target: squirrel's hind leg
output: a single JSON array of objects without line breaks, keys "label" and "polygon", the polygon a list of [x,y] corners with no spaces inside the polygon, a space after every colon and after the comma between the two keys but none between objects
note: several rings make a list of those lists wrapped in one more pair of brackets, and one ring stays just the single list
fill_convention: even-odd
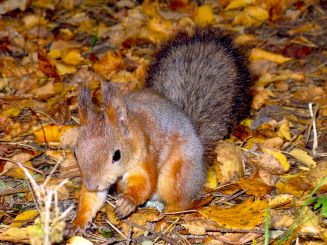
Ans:
[{"label": "squirrel's hind leg", "polygon": [[190,160],[185,160],[177,154],[172,154],[166,163],[160,174],[158,178],[158,182],[157,193],[160,200],[164,202],[165,206],[165,212],[170,212],[186,210],[192,208],[194,200],[199,193],[203,186],[199,186],[197,176],[200,175],[191,171],[199,171],[191,166],[198,163],[191,162]]}]

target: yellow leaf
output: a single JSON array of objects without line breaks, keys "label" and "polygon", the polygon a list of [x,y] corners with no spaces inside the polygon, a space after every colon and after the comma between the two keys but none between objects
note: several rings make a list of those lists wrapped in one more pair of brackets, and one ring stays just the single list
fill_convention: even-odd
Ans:
[{"label": "yellow leaf", "polygon": [[53,59],[57,59],[61,57],[61,55],[62,55],[60,50],[56,49],[53,49],[49,51],[48,56],[49,58]]},{"label": "yellow leaf", "polygon": [[290,155],[299,161],[307,166],[312,167],[316,167],[316,163],[310,155],[308,155],[308,153],[300,149],[295,149],[290,152],[289,151],[289,156]]},{"label": "yellow leaf", "polygon": [[199,7],[198,8],[194,17],[194,20],[196,24],[203,27],[209,25],[214,19],[214,15],[210,6],[208,5],[204,5]]},{"label": "yellow leaf", "polygon": [[251,44],[252,44],[256,42],[256,39],[255,35],[249,34],[244,34],[239,36],[233,41],[238,45]]},{"label": "yellow leaf", "polygon": [[277,133],[278,136],[285,139],[289,141],[291,140],[291,137],[289,125],[289,121],[285,119],[281,122],[281,123],[280,127]]},{"label": "yellow leaf", "polygon": [[235,18],[232,24],[234,25],[253,26],[258,26],[262,24],[263,22],[269,18],[269,14],[268,11],[262,8],[254,6],[248,6],[238,15]]},{"label": "yellow leaf", "polygon": [[225,10],[231,10],[243,7],[247,5],[255,3],[256,0],[233,0],[226,6]]},{"label": "yellow leaf", "polygon": [[207,178],[205,186],[210,189],[215,189],[217,186],[217,179],[215,173],[215,172],[212,168],[211,166],[208,170],[207,174]]},{"label": "yellow leaf", "polygon": [[250,127],[252,125],[253,121],[252,119],[247,118],[243,120],[239,123],[242,125],[247,126],[245,127]]},{"label": "yellow leaf", "polygon": [[27,228],[21,228],[11,227],[9,228],[1,231],[0,234],[0,241],[9,241],[15,244],[20,244],[24,243],[25,244],[29,244],[30,242],[30,237]]},{"label": "yellow leaf", "polygon": [[[16,165],[12,165],[12,168],[11,166],[9,170],[8,168],[8,172],[7,172],[3,175],[17,179],[24,179],[28,178],[26,177],[24,172],[20,167]],[[32,163],[29,161],[25,161],[27,162],[19,162],[22,163],[28,167],[33,167]],[[9,164],[6,164],[5,168],[6,170],[8,165],[9,167]],[[35,177],[39,175],[37,175],[33,177],[38,178],[40,177]]]},{"label": "yellow leaf", "polygon": [[265,210],[267,206],[267,201],[258,199],[253,200],[250,198],[241,204],[237,205],[230,208],[225,208],[214,206],[205,207],[199,210],[200,214],[207,218],[216,222],[220,227],[230,229],[252,229],[264,222],[265,214]]},{"label": "yellow leaf", "polygon": [[57,71],[59,75],[72,74],[76,72],[77,71],[75,67],[69,65],[65,65],[61,63],[57,62],[55,62],[55,64]]},{"label": "yellow leaf", "polygon": [[28,222],[29,222],[35,218],[39,213],[37,210],[27,210],[21,213],[22,214],[17,215],[13,221],[10,225],[10,227],[19,227],[23,225]]},{"label": "yellow leaf", "polygon": [[281,64],[283,63],[291,60],[292,59],[278,54],[277,54],[266,51],[259,48],[255,48],[251,50],[250,57],[249,56],[250,61],[260,60],[264,59],[269,60],[276,63]]},{"label": "yellow leaf", "polygon": [[224,141],[220,141],[217,145],[215,151],[217,155],[217,163],[216,163],[219,170],[220,175],[219,182],[222,183],[226,183],[238,179],[244,175],[244,169],[241,157],[241,155],[238,149],[231,143],[226,142]]},{"label": "yellow leaf", "polygon": [[85,238],[84,238],[80,236],[74,236],[72,237],[68,240],[67,245],[93,245],[93,243]]},{"label": "yellow leaf", "polygon": [[262,138],[258,138],[254,137],[252,138],[250,138],[246,143],[244,146],[244,148],[248,149],[246,150],[251,150],[254,145],[257,144],[264,143],[265,141],[266,140]]},{"label": "yellow leaf", "polygon": [[281,165],[284,169],[286,171],[288,171],[290,167],[290,166],[285,155],[281,152],[279,151],[275,151],[267,148],[263,148],[263,152],[264,152],[273,156]]},{"label": "yellow leaf", "polygon": [[271,187],[260,181],[252,178],[242,178],[236,183],[244,190],[245,190],[248,195],[253,195],[258,197],[263,196],[271,192],[272,187]]},{"label": "yellow leaf", "polygon": [[107,79],[111,79],[112,75],[115,74],[124,63],[122,56],[119,53],[111,51],[107,51],[104,56],[102,56],[100,60],[95,63],[94,63],[93,67],[95,71],[99,73]]},{"label": "yellow leaf", "polygon": [[67,64],[75,66],[79,64],[80,64],[80,63],[83,59],[80,53],[77,50],[73,50],[69,52],[63,57],[63,61]]},{"label": "yellow leaf", "polygon": [[12,107],[10,108],[9,108],[3,111],[1,114],[6,117],[15,117],[19,115],[21,110],[19,109],[21,108],[16,107]]},{"label": "yellow leaf", "polygon": [[270,198],[268,204],[269,208],[276,208],[287,205],[288,204],[292,204],[293,201],[294,203],[294,197],[292,195],[286,194],[280,194],[276,196]]},{"label": "yellow leaf", "polygon": [[61,138],[61,137],[65,131],[71,128],[73,128],[76,126],[69,126],[51,125],[46,125],[48,126],[44,126],[44,127],[34,131],[33,133],[35,137],[36,142],[38,143],[51,142],[59,142]]}]

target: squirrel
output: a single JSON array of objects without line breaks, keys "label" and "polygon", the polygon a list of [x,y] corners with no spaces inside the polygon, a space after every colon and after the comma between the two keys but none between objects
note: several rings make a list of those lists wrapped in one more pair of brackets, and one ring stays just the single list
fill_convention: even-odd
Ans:
[{"label": "squirrel", "polygon": [[146,88],[123,95],[109,85],[103,89],[104,107],[99,112],[93,103],[90,90],[84,87],[80,90],[78,108],[81,126],[80,133],[74,152],[82,173],[82,184],[77,215],[72,225],[82,232],[105,202],[107,191],[113,184],[117,184],[119,194],[116,203],[116,213],[119,218],[125,218],[148,200],[160,200],[168,212],[190,209],[201,192],[206,178],[206,168],[213,160],[216,141],[227,136],[238,122],[249,113],[249,107],[251,99],[251,81],[246,59],[232,43],[231,39],[218,30],[198,30],[191,35],[180,33],[161,47],[149,67]]}]

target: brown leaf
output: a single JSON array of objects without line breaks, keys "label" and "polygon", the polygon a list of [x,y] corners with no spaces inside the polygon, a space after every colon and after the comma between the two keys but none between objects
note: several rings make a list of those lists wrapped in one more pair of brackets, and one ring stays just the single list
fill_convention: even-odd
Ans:
[{"label": "brown leaf", "polygon": [[244,202],[242,204],[236,205],[230,208],[225,208],[213,206],[206,207],[199,210],[202,215],[207,218],[214,221],[221,227],[232,229],[252,229],[258,225],[263,224],[265,215],[265,210],[267,206],[267,200],[253,199],[249,198]]},{"label": "brown leaf", "polygon": [[38,54],[39,66],[40,70],[48,76],[52,78],[54,78],[55,82],[61,82],[60,76],[58,74],[55,67],[52,65],[48,59],[47,55],[45,51],[41,49],[40,48]]}]

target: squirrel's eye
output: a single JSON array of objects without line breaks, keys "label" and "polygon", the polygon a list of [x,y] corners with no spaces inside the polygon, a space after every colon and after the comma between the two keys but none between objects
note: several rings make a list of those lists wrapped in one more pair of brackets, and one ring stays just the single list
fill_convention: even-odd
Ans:
[{"label": "squirrel's eye", "polygon": [[116,150],[112,158],[112,162],[114,163],[120,160],[121,158],[121,154],[119,149],[117,150]]}]

